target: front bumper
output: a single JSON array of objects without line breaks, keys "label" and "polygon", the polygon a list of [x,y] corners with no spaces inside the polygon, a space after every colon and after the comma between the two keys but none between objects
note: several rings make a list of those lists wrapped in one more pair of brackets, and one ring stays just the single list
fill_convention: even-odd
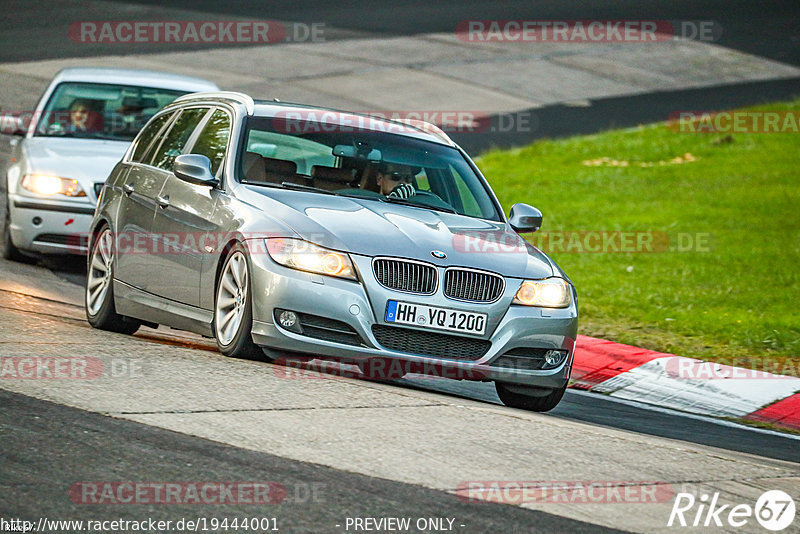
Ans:
[{"label": "front bumper", "polygon": [[44,200],[12,194],[9,200],[9,207],[11,220],[10,231],[13,242],[19,249],[49,254],[87,254],[87,238],[94,212],[94,205],[89,203],[70,203]]},{"label": "front bumper", "polygon": [[[498,302],[490,304],[463,303],[448,299],[441,294],[441,288],[432,296],[412,295],[387,289],[376,281],[371,269],[371,258],[351,254],[361,281],[355,282],[288,269],[273,262],[261,246],[261,253],[251,254],[253,318],[253,340],[261,346],[316,356],[365,362],[371,360],[398,360],[413,364],[412,369],[434,369],[445,377],[475,380],[492,380],[548,388],[561,388],[569,381],[577,330],[577,307],[574,298],[570,307],[563,309],[544,309],[510,305],[521,280],[507,278],[506,291]],[[379,343],[373,331],[374,325],[383,325],[408,331],[428,332],[422,329],[389,325],[383,320],[388,299],[408,301],[469,311],[482,311],[490,314],[485,336],[470,336],[492,343],[483,355],[470,360],[431,356],[387,349]],[[346,323],[361,339],[357,345],[322,339],[290,331],[276,324],[273,318],[275,308],[327,318]],[[555,349],[569,351],[566,359],[555,369],[543,370],[495,365],[507,351],[520,348]],[[453,334],[452,343],[457,343],[465,338]]]}]

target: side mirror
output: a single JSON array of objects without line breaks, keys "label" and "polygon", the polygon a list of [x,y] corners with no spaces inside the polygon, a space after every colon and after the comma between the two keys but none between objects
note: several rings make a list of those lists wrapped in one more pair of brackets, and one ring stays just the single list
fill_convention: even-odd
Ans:
[{"label": "side mirror", "polygon": [[17,136],[25,136],[27,132],[23,119],[20,117],[16,117],[8,115],[0,117],[1,122],[0,125],[0,132],[5,134]]},{"label": "side mirror", "polygon": [[185,154],[176,157],[173,166],[173,173],[180,179],[193,184],[198,185],[216,186],[218,182],[211,172],[211,162],[207,156],[196,154]]},{"label": "side mirror", "polygon": [[535,207],[522,203],[517,203],[511,207],[509,218],[509,223],[516,232],[521,233],[527,233],[539,230],[542,224],[543,217],[541,212]]}]

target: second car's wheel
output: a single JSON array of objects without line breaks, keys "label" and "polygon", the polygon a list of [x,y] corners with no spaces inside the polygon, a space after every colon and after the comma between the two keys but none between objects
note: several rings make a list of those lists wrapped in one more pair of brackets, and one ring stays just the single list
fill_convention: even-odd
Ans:
[{"label": "second car's wheel", "polygon": [[230,251],[226,259],[217,281],[214,316],[214,328],[216,340],[219,350],[226,356],[248,359],[264,359],[264,354],[260,347],[252,341],[252,310],[249,267],[245,249],[242,245],[236,244]]},{"label": "second car's wheel", "polygon": [[85,309],[88,322],[95,328],[125,334],[132,334],[138,330],[141,325],[138,321],[117,314],[115,309],[113,293],[113,269],[114,265],[113,246],[113,235],[109,227],[103,227],[94,238],[88,259],[87,280],[85,295]]},{"label": "second car's wheel", "polygon": [[7,202],[6,204],[2,236],[2,241],[0,241],[0,256],[5,259],[20,262],[31,263],[33,258],[23,255],[13,243],[10,232],[10,227],[11,223],[10,216],[10,210]]},{"label": "second car's wheel", "polygon": [[542,393],[532,389],[527,394],[524,386],[513,385],[500,382],[495,382],[495,387],[500,400],[507,406],[539,412],[545,412],[551,410],[556,407],[562,398],[566,390],[566,385],[561,388],[551,390],[549,393],[542,396],[536,396],[531,393]]}]

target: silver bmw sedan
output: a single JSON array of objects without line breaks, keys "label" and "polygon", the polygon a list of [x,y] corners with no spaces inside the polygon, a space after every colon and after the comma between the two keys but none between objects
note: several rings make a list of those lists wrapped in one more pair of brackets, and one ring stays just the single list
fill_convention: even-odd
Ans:
[{"label": "silver bmw sedan", "polygon": [[518,235],[539,230],[543,215],[534,207],[516,203],[506,218],[489,184],[466,153],[436,126],[416,120],[393,121],[359,114],[270,101],[255,101],[242,93],[220,92],[185,95],[151,118],[108,177],[91,224],[85,307],[92,326],[123,333],[161,324],[214,337],[221,352],[229,356],[272,360],[300,356],[352,363],[371,376],[434,375],[457,379],[494,381],[502,402],[540,412],[557,406],[569,381],[577,329],[577,295],[569,277],[547,256]]}]

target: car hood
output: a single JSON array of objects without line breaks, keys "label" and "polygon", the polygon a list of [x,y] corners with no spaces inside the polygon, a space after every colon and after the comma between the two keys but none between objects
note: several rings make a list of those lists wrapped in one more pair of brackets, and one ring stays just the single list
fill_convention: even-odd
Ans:
[{"label": "car hood", "polygon": [[[553,266],[547,256],[524,240],[503,222],[495,222],[464,216],[372,200],[270,188],[245,186],[244,200],[285,223],[301,238],[327,247],[367,256],[393,256],[415,259],[441,265],[466,266],[521,278],[542,278],[554,275]],[[431,255],[433,251],[443,252],[447,258],[439,259]]]},{"label": "car hood", "polygon": [[78,180],[82,185],[88,186],[96,182],[104,182],[116,164],[124,155],[130,143],[126,141],[115,141],[72,138],[32,137],[24,140],[23,152],[27,164],[25,172],[34,173],[50,174]]}]

